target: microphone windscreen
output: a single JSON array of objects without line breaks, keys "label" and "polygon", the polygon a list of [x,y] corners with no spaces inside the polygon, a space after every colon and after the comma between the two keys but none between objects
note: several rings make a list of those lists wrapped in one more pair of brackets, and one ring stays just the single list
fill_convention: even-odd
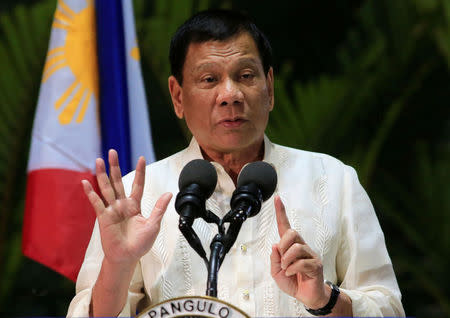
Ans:
[{"label": "microphone windscreen", "polygon": [[195,159],[186,164],[182,170],[180,174],[178,183],[180,191],[187,186],[195,183],[201,187],[206,197],[207,198],[211,196],[215,189],[217,182],[217,174],[215,169],[211,163],[206,160],[200,159]]},{"label": "microphone windscreen", "polygon": [[261,191],[264,201],[268,199],[274,192],[277,184],[277,175],[275,170],[272,165],[266,162],[262,161],[257,161],[249,163],[243,167],[238,177],[237,188],[244,185],[251,183],[255,183]]}]

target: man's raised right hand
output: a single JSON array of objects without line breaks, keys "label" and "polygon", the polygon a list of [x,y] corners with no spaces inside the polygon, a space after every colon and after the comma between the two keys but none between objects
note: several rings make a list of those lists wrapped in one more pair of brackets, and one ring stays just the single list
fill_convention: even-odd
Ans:
[{"label": "man's raised right hand", "polygon": [[158,200],[148,219],[141,214],[141,201],[144,189],[145,173],[145,159],[140,157],[137,164],[135,175],[130,196],[126,197],[122,181],[117,152],[110,149],[108,156],[110,168],[110,178],[106,173],[104,160],[98,158],[96,162],[96,174],[99,187],[104,200],[94,191],[91,184],[86,180],[82,181],[84,190],[95,211],[98,221],[105,260],[112,264],[123,265],[128,265],[136,264],[142,256],[150,250],[159,232],[161,220],[172,197],[172,193],[165,193]]}]

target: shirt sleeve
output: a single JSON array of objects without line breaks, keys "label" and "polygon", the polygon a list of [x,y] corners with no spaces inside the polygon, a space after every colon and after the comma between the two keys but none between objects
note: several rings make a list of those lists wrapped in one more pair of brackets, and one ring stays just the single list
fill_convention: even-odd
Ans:
[{"label": "shirt sleeve", "polygon": [[[98,224],[96,220],[94,227],[93,233],[85,255],[85,258],[77,278],[76,289],[76,294],[69,306],[67,317],[89,317],[89,310],[91,301],[92,289],[96,281],[99,274],[104,255],[102,248]],[[129,287],[127,300],[121,312],[117,317],[131,317],[136,315],[136,311],[139,301],[144,298],[145,294],[143,292],[143,282],[140,262],[138,262]]]},{"label": "shirt sleeve", "polygon": [[391,261],[386,248],[384,236],[369,198],[361,185],[353,168],[346,167],[344,179],[344,196],[342,204],[341,236],[337,258],[337,271],[338,279],[341,283],[341,290],[351,298],[354,317],[406,316],[401,301],[401,294],[396,279]]}]

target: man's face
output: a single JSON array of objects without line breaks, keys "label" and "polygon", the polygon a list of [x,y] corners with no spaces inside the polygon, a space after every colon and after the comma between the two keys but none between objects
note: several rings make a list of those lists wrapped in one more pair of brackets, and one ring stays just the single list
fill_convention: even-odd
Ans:
[{"label": "man's face", "polygon": [[200,43],[191,43],[188,49],[183,69],[183,84],[181,88],[173,76],[169,77],[169,87],[177,116],[185,119],[190,130],[204,150],[210,150],[218,152],[227,153],[243,150],[262,142],[270,111],[273,107],[273,73],[272,69],[265,75],[256,44],[248,33],[242,33],[226,41],[211,41]]}]

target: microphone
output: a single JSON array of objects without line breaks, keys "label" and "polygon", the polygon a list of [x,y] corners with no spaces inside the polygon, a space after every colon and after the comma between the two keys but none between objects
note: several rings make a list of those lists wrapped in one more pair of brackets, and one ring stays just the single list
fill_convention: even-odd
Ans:
[{"label": "microphone", "polygon": [[192,227],[195,218],[202,217],[208,222],[219,223],[220,220],[214,213],[207,211],[205,205],[206,201],[213,193],[217,183],[217,174],[212,164],[205,160],[200,159],[196,159],[189,162],[181,171],[178,184],[180,190],[176,197],[175,208],[180,217],[179,224],[179,229],[193,249],[200,255],[207,264],[208,262],[207,257],[200,240]]},{"label": "microphone", "polygon": [[249,217],[255,216],[260,211],[262,203],[272,196],[275,190],[277,183],[277,175],[273,166],[266,162],[260,161],[245,164],[238,177],[237,187],[233,194],[230,202],[231,210],[224,218],[224,221],[231,221],[233,220],[243,222]]},{"label": "microphone", "polygon": [[[231,209],[223,218],[222,223],[229,222],[230,224],[226,234],[220,238],[224,244],[224,252],[227,254],[236,240],[242,225],[245,220],[249,217],[255,216],[261,209],[262,202],[271,197],[275,190],[277,183],[277,175],[275,169],[269,164],[262,161],[250,163],[244,166],[238,177],[237,187],[233,193],[230,203]],[[222,257],[219,264],[220,265],[223,259]]]},{"label": "microphone", "polygon": [[211,163],[205,160],[200,159],[196,159],[189,162],[181,171],[178,184],[180,190],[176,198],[175,207],[176,210],[181,216],[193,221],[195,218],[200,217],[204,214],[206,198],[207,200],[213,193],[217,183],[217,174]]}]

